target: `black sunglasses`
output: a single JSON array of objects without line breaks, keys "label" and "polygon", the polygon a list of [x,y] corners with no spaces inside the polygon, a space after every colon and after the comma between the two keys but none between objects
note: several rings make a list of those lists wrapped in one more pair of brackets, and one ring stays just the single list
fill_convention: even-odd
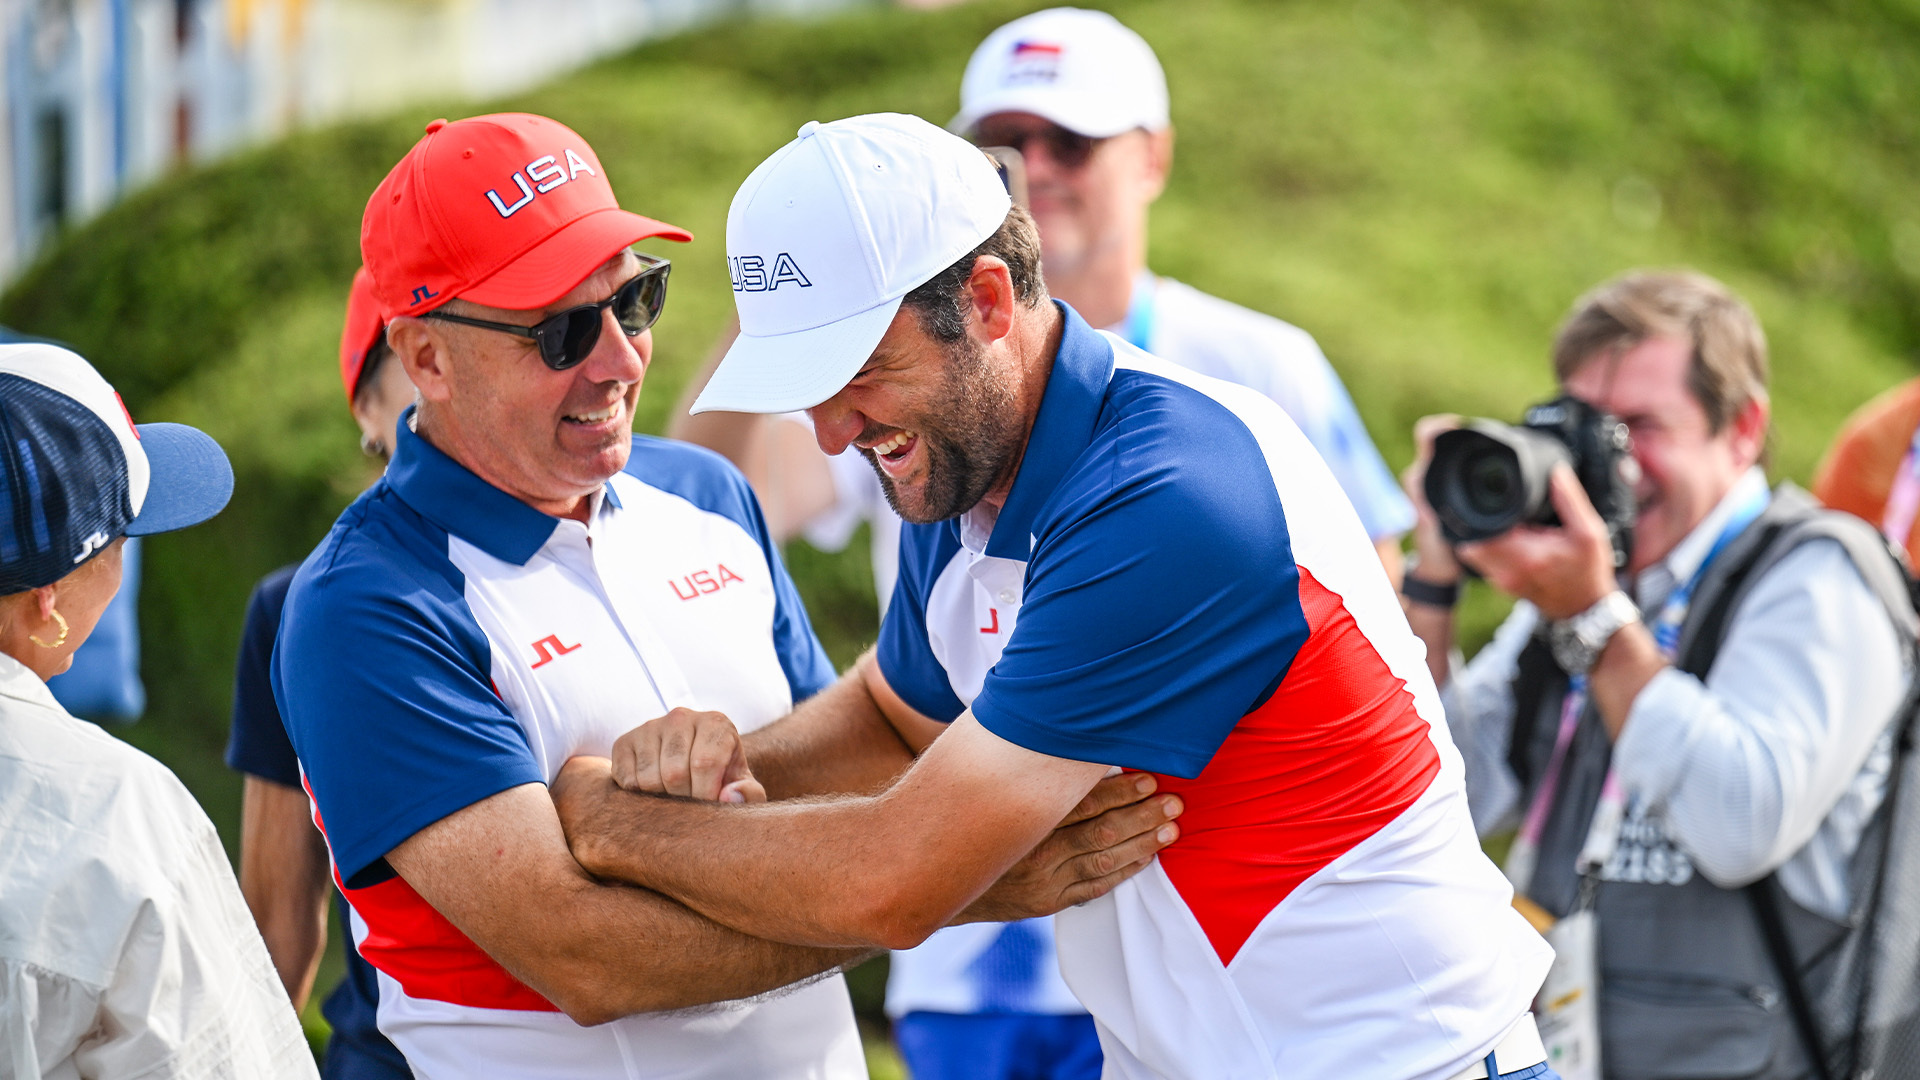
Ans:
[{"label": "black sunglasses", "polygon": [[664,307],[670,260],[635,252],[646,268],[602,301],[569,308],[529,326],[476,319],[435,310],[419,316],[520,336],[536,342],[544,364],[555,371],[567,370],[581,363],[596,346],[603,323],[602,313],[611,307],[617,322],[629,337],[637,336],[656,323]]},{"label": "black sunglasses", "polygon": [[1037,139],[1044,144],[1050,157],[1062,168],[1073,170],[1086,166],[1096,146],[1107,140],[1083,135],[1052,123],[1036,128],[1021,126],[984,123],[975,128],[972,141],[979,146],[1003,146],[1012,148],[1025,156],[1027,142]]}]

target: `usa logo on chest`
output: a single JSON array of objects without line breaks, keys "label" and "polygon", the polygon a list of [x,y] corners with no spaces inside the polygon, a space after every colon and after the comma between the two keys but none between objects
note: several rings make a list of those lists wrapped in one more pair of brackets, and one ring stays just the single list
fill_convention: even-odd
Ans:
[{"label": "usa logo on chest", "polygon": [[701,569],[676,579],[669,579],[668,583],[680,601],[689,601],[718,592],[735,582],[744,583],[745,579],[721,563],[711,570]]}]

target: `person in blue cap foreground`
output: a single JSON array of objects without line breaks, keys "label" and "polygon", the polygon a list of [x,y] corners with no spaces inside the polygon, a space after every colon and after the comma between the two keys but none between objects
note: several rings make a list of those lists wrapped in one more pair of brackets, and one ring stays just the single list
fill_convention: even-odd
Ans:
[{"label": "person in blue cap foreground", "polygon": [[120,586],[125,538],[186,528],[218,514],[232,493],[232,470],[217,443],[196,429],[172,424],[133,425],[113,388],[79,356],[49,344],[0,345],[0,648],[0,820],[8,823],[0,843],[0,1075],[45,1078],[194,1077],[313,1078],[315,1066],[210,822],[178,779],[153,759],[65,712],[45,683],[67,669]]}]

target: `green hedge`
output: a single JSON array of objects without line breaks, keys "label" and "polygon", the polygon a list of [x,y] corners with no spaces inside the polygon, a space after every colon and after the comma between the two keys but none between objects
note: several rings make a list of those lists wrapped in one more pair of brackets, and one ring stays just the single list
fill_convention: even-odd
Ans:
[{"label": "green hedge", "polygon": [[[1726,278],[1756,303],[1775,346],[1776,468],[1803,480],[1837,422],[1854,404],[1906,374],[1920,327],[1920,5],[1626,0],[1366,0],[1354,5],[1262,0],[1108,4],[1158,47],[1170,75],[1179,151],[1173,182],[1153,217],[1153,261],[1159,270],[1302,324],[1320,337],[1391,463],[1405,463],[1414,418],[1445,409],[1509,416],[1550,390],[1544,343],[1573,296],[1603,277],[1638,264],[1690,264]],[[236,502],[216,523],[150,544],[143,614],[151,714],[131,735],[183,773],[233,841],[237,785],[218,765],[243,598],[258,575],[302,556],[369,475],[336,385],[334,351],[364,197],[432,117],[511,107],[552,114],[595,144],[625,205],[691,227],[695,244],[654,246],[679,263],[641,410],[641,427],[654,431],[725,318],[724,214],[737,183],[805,120],[892,108],[946,120],[968,51],[989,29],[1033,4],[981,2],[930,14],[872,7],[821,22],[746,22],[647,46],[510,101],[409,108],[400,116],[317,131],[166,179],[63,237],[0,298],[0,322],[72,342],[117,384],[137,417],[195,422],[224,442],[237,468]],[[795,552],[795,571],[838,660],[871,638],[871,598],[858,557]],[[1482,594],[1471,605],[1474,634],[1485,634],[1500,605]]]}]

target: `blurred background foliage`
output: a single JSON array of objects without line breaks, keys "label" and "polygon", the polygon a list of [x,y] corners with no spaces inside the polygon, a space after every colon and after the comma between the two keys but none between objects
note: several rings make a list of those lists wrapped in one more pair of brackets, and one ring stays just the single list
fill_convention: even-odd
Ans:
[{"label": "blurred background foliage", "polygon": [[[1392,466],[1409,461],[1411,422],[1432,411],[1511,417],[1552,390],[1545,349],[1557,321],[1582,290],[1632,265],[1691,265],[1725,279],[1756,306],[1774,347],[1775,475],[1804,481],[1844,413],[1908,373],[1920,332],[1920,2],[1603,0],[1364,0],[1343,6],[1288,0],[1103,3],[1155,45],[1168,71],[1179,146],[1172,183],[1152,216],[1155,269],[1302,325],[1320,338]],[[237,473],[234,505],[211,525],[150,541],[142,613],[151,711],[127,736],[177,769],[235,843],[239,782],[220,763],[243,601],[259,575],[303,556],[370,476],[337,383],[336,343],[365,197],[431,118],[506,109],[544,112],[576,128],[597,148],[623,205],[691,228],[696,243],[648,245],[678,264],[640,411],[640,428],[656,433],[729,312],[723,221],[736,184],[805,120],[892,109],[947,120],[969,51],[991,28],[1039,4],[986,0],[931,13],[874,6],[818,22],[748,21],[650,45],[509,101],[463,102],[316,132],[168,179],[65,235],[0,298],[0,322],[72,343],[120,388],[135,417],[196,423],[227,446]],[[861,552],[829,556],[795,545],[792,568],[834,658],[844,665],[873,637],[873,600]],[[1503,605],[1478,588],[1467,603],[1467,641],[1485,640]]]}]

